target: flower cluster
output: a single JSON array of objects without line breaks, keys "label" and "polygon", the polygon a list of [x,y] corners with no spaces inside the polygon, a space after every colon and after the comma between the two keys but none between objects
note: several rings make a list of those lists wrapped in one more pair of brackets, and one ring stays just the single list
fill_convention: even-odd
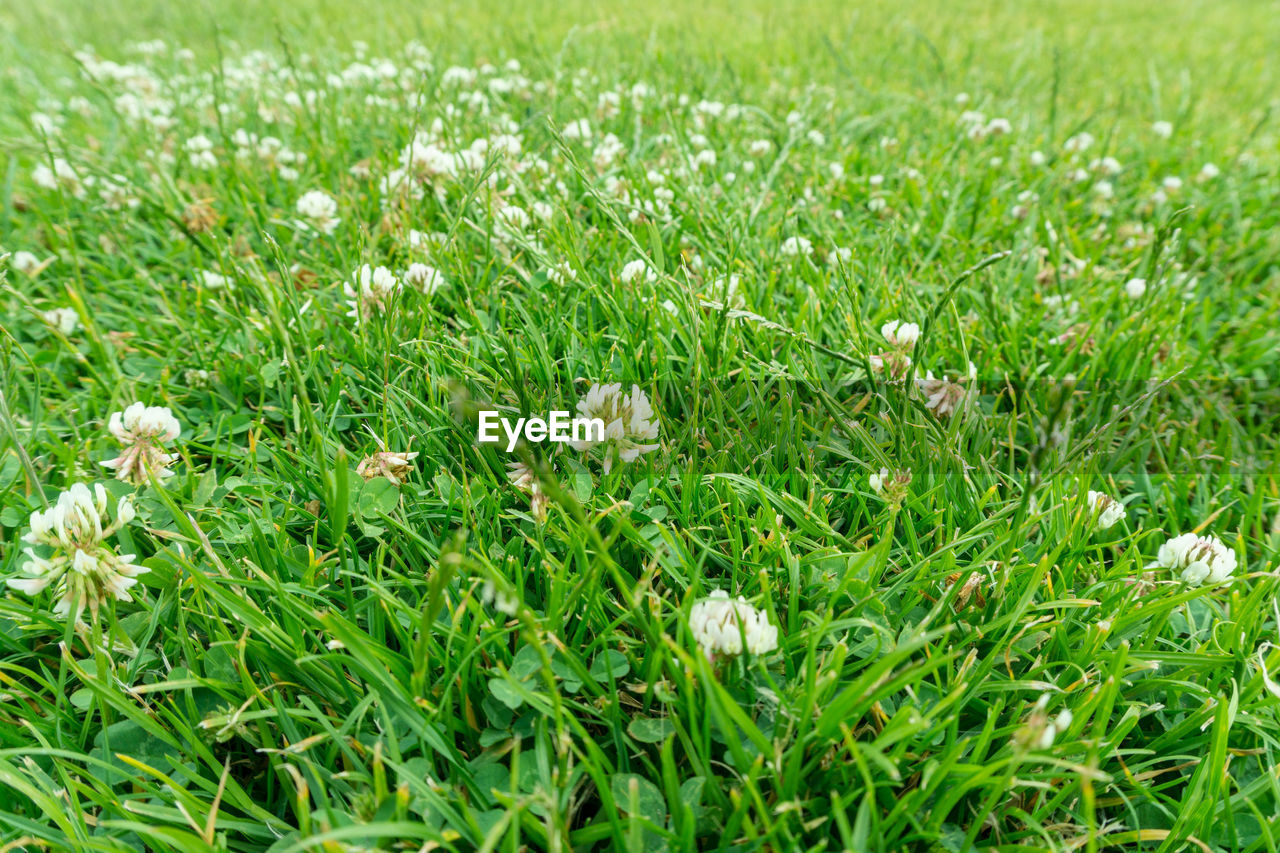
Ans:
[{"label": "flower cluster", "polygon": [[30,531],[22,537],[27,544],[52,550],[48,556],[38,555],[34,547],[25,549],[29,559],[21,569],[27,577],[7,579],[7,585],[29,596],[36,596],[52,585],[57,599],[53,612],[60,617],[71,615],[77,623],[86,607],[95,619],[104,603],[112,600],[131,601],[128,589],[137,583],[136,577],[150,570],[134,563],[134,554],[119,555],[105,541],[130,522],[136,514],[128,498],[121,498],[116,505],[114,522],[109,520],[107,492],[100,483],[92,489],[78,482],[61,495],[53,506],[42,512],[33,512],[30,518]]},{"label": "flower cluster", "polygon": [[372,267],[368,264],[364,264],[352,273],[352,282],[343,283],[349,309],[347,316],[355,319],[357,323],[370,316],[384,312],[401,291],[401,284],[398,278],[385,266]]},{"label": "flower cluster", "polygon": [[928,371],[923,379],[917,379],[917,387],[925,398],[924,405],[938,417],[949,417],[964,408],[969,399],[968,383],[976,379],[976,366],[970,363],[967,376],[953,379],[935,377],[932,371]]},{"label": "flower cluster", "polygon": [[1117,500],[1101,492],[1090,490],[1087,494],[1087,502],[1089,510],[1093,515],[1095,527],[1099,530],[1106,530],[1113,526],[1127,516],[1127,512],[1123,504]]},{"label": "flower cluster", "polygon": [[920,336],[920,327],[914,323],[905,323],[896,319],[882,325],[880,332],[891,348],[887,352],[871,355],[869,359],[872,369],[877,372],[887,372],[890,381],[901,381],[905,376],[912,362],[910,354]]},{"label": "flower cluster", "polygon": [[1233,574],[1237,565],[1236,553],[1228,548],[1216,537],[1186,533],[1168,540],[1159,550],[1156,562],[1149,566],[1169,569],[1178,573],[1182,581],[1190,585],[1219,584]]},{"label": "flower cluster", "polygon": [[408,475],[413,469],[413,461],[420,454],[416,451],[398,452],[382,449],[362,459],[357,467],[357,474],[366,480],[382,477],[397,485],[403,484]]},{"label": "flower cluster", "polygon": [[296,204],[296,211],[305,221],[302,225],[312,227],[326,235],[332,234],[342,220],[337,216],[338,208],[336,200],[326,193],[319,190],[313,190],[301,195]]},{"label": "flower cluster", "polygon": [[118,457],[99,463],[107,468],[115,470],[117,479],[139,485],[147,483],[150,479],[163,480],[173,473],[168,467],[179,458],[178,454],[166,452],[166,444],[178,438],[182,429],[168,407],[150,407],[141,402],[135,402],[123,411],[112,413],[108,425],[108,430],[124,448]]},{"label": "flower cluster", "polygon": [[778,629],[768,621],[766,613],[751,606],[743,596],[732,600],[724,590],[718,590],[694,604],[690,612],[689,625],[694,638],[709,660],[718,655],[737,656],[745,650],[754,655],[766,654],[778,647]]},{"label": "flower cluster", "polygon": [[604,437],[593,435],[570,443],[578,451],[589,451],[596,447],[604,447],[603,470],[607,475],[616,459],[626,463],[632,462],[640,455],[656,449],[660,446],[651,442],[658,437],[659,426],[647,395],[637,385],[633,385],[630,394],[624,393],[620,383],[602,384],[594,383],[576,408],[580,416],[589,419],[599,419],[605,423]]},{"label": "flower cluster", "polygon": [[887,467],[869,475],[868,482],[873,492],[883,498],[887,504],[896,509],[901,506],[907,495],[912,476],[910,470],[905,470],[890,471]]}]

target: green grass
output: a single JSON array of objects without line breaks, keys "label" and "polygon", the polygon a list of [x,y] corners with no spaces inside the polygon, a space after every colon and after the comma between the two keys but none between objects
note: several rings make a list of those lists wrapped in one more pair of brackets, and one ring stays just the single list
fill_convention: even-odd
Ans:
[{"label": "green grass", "polygon": [[[1183,3],[902,4],[853,10],[843,4],[438,6],[308,2],[240,4],[8,4],[0,21],[0,255],[9,251],[0,315],[0,577],[22,578],[29,518],[77,481],[132,498],[138,516],[108,542],[149,569],[132,592],[80,625],[53,614],[54,594],[0,591],[0,845],[52,850],[986,850],[1274,850],[1280,845],[1278,551],[1280,547],[1280,147],[1274,97],[1280,31],[1257,6]],[[479,408],[528,415],[572,407],[593,382],[637,383],[654,404],[661,446],[605,474],[599,457],[544,443],[509,454],[474,441]],[[388,199],[379,185],[414,135],[440,117],[447,152],[505,132],[521,137],[520,157],[489,156],[413,198]],[[169,408],[182,426],[172,478],[133,487],[98,464],[121,452],[107,421],[137,400]],[[716,589],[744,596],[778,628],[777,650],[708,660],[688,624],[693,604]],[[448,283],[431,295],[407,287],[385,312],[350,319],[342,285],[363,262],[402,273],[415,261],[436,266]],[[1230,580],[1195,587],[1155,562],[1165,540],[1190,531],[1216,536],[1239,560]],[[127,81],[88,78],[80,47],[141,64],[171,107],[171,126],[130,120]],[[326,81],[353,62],[353,38],[404,69],[413,38],[431,50],[430,64],[395,83]],[[921,325],[908,381],[892,382],[871,363],[893,318]],[[235,157],[238,128],[306,155],[293,181],[259,156]],[[950,417],[928,409],[915,379],[965,373],[966,406]],[[336,199],[341,223],[327,236],[298,229],[297,198],[319,188]],[[402,485],[356,472],[380,447],[419,454]],[[41,188],[32,170],[61,158],[97,187]],[[545,519],[506,475],[513,458],[530,464],[546,497]],[[1127,517],[1100,531],[1083,498],[1092,489],[1121,499]],[[964,111],[1008,119],[1011,133],[969,139]],[[216,166],[194,167],[183,144],[198,133],[212,141]],[[97,189],[114,174],[137,203],[112,208]],[[911,474],[898,496],[869,484],[880,468]],[[506,204],[546,214],[513,233],[500,212]],[[488,64],[477,85],[448,83],[447,67]],[[50,308],[72,308],[79,326],[66,333],[42,318]],[[606,131],[623,147],[610,164],[592,157]],[[20,251],[51,262],[34,274],[11,267]],[[742,303],[727,303],[715,280],[736,274]],[[562,134],[580,116],[596,131],[590,144]],[[146,59],[128,45],[157,37],[170,49]],[[622,282],[623,266],[639,259],[655,273]],[[55,116],[58,133],[38,134],[31,113]],[[810,240],[812,256],[783,254],[790,237]],[[1063,146],[1085,132],[1094,144],[1075,156]],[[1090,163],[1106,156],[1121,166],[1108,178]],[[291,107],[285,91],[322,93]],[[704,146],[716,163],[687,165]],[[619,92],[616,115],[598,97]]]}]

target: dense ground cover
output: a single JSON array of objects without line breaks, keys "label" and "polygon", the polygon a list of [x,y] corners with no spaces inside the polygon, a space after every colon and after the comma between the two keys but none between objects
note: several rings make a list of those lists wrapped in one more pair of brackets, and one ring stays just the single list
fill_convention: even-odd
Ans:
[{"label": "dense ground cover", "polygon": [[[456,7],[308,2],[242,13],[222,3],[1,9],[0,325],[0,841],[21,849],[420,849],[1277,849],[1278,669],[1280,200],[1273,23],[1235,7],[1052,4],[844,9],[838,5]],[[535,416],[579,406],[612,427],[595,446],[476,444],[478,411]]]}]

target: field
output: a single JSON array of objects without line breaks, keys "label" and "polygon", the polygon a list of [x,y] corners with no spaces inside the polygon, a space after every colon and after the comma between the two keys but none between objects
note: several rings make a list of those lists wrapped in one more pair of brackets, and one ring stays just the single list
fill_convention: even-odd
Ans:
[{"label": "field", "polygon": [[[415,4],[387,1],[53,3],[0,7],[0,851],[243,851],[434,850],[1275,851],[1280,845],[1280,71],[1280,21],[1264,3],[1133,2],[665,3]],[[480,441],[485,418],[546,418],[551,411],[599,419],[603,434]]]}]

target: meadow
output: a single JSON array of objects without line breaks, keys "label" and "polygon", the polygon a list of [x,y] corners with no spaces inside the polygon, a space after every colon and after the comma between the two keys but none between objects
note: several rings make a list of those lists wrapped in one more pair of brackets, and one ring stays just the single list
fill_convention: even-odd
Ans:
[{"label": "meadow", "polygon": [[[1138,2],[662,3],[413,4],[391,1],[54,3],[0,7],[0,851],[723,850],[1273,851],[1280,848],[1280,116],[1280,23],[1264,3]],[[604,435],[569,443],[476,441],[483,412],[524,419],[558,411],[601,419]]]}]

